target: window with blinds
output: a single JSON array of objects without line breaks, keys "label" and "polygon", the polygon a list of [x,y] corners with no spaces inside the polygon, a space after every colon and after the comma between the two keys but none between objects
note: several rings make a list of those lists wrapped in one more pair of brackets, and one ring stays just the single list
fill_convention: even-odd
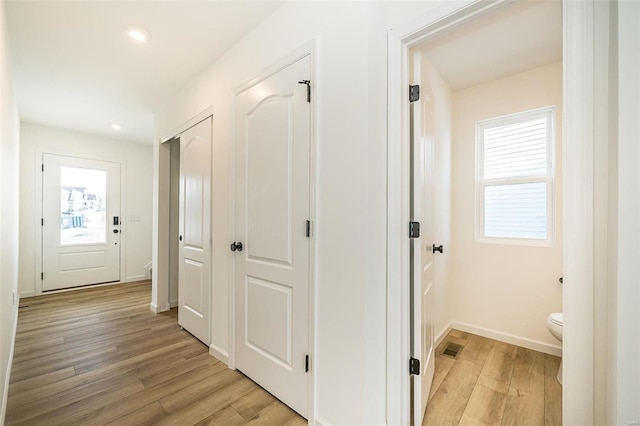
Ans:
[{"label": "window with blinds", "polygon": [[476,124],[477,162],[477,186],[478,220],[477,235],[479,240],[490,242],[502,242],[544,244],[551,244],[553,240],[553,196],[554,172],[553,155],[555,151],[554,137],[555,133],[555,107],[548,107],[541,109],[514,114],[482,121]]}]

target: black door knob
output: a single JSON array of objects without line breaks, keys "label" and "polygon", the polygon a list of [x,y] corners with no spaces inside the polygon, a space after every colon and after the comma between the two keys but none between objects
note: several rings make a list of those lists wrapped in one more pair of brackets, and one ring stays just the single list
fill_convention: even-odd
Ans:
[{"label": "black door knob", "polygon": [[119,233],[120,231],[118,229],[114,229],[113,232],[115,234]]},{"label": "black door knob", "polygon": [[243,247],[243,244],[240,242],[232,242],[230,246],[230,250],[234,252],[237,251],[242,251]]},{"label": "black door knob", "polygon": [[432,247],[432,252],[434,253],[438,252],[443,253],[443,245],[436,246],[435,243]]}]

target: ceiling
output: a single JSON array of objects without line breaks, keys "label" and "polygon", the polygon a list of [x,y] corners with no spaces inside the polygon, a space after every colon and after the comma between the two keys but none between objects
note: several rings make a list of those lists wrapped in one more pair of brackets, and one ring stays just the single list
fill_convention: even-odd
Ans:
[{"label": "ceiling", "polygon": [[562,60],[562,2],[557,0],[548,1],[521,1],[509,3],[450,30],[420,46],[430,60],[453,91],[459,90]]},{"label": "ceiling", "polygon": [[[183,85],[209,65],[276,9],[284,1],[6,1],[5,5],[11,61],[21,120],[86,132],[118,139],[152,144],[154,128],[153,107],[162,99],[180,90]],[[145,43],[135,42],[126,35],[125,28],[130,25],[138,26],[150,33],[151,39]],[[117,132],[110,127],[111,123],[119,123],[123,128]]]}]

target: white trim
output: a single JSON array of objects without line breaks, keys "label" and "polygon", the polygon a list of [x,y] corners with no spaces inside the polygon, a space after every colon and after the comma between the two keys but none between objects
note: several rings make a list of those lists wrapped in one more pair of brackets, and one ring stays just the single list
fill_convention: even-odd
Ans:
[{"label": "white trim", "polygon": [[0,425],[4,424],[4,422],[6,415],[6,409],[8,397],[8,393],[10,384],[11,371],[15,349],[15,343],[17,331],[19,298],[18,301],[18,305],[15,305],[15,314],[14,325],[12,335],[12,339],[10,348],[9,353],[7,369],[6,376],[4,379],[4,386],[3,390],[2,401],[0,401]]},{"label": "white trim", "polygon": [[224,351],[220,348],[217,346],[213,344],[212,343],[209,347],[209,354],[211,355],[222,362],[228,366],[229,364],[229,359],[228,352]]},{"label": "white trim", "polygon": [[208,118],[213,116],[213,106],[210,106],[203,111],[198,114],[185,122],[173,130],[169,132],[165,137],[160,138],[160,144],[168,142],[177,137],[184,132],[202,121]]},{"label": "white trim", "polygon": [[133,276],[125,277],[125,279],[120,282],[124,283],[127,283],[135,281],[140,281],[148,279],[145,275],[137,275]]},{"label": "white trim", "polygon": [[155,303],[151,302],[150,305],[150,311],[156,314],[162,312]]},{"label": "white trim", "polygon": [[174,300],[169,302],[170,309],[172,309],[178,307],[179,302],[178,300]]},{"label": "white trim", "polygon": [[448,334],[452,329],[452,325],[453,321],[451,321],[435,336],[437,336],[434,342],[434,348],[437,348],[442,342],[446,337]]},{"label": "white trim", "polygon": [[[316,417],[315,424],[318,426],[331,426],[331,424],[325,420],[319,417]],[[309,422],[309,424],[314,424],[310,422]]]},{"label": "white trim", "polygon": [[[237,96],[247,90],[280,71],[308,56],[310,60],[310,76],[311,84],[309,161],[310,209],[311,233],[309,244],[309,288],[308,294],[309,302],[308,323],[309,339],[308,348],[311,366],[309,374],[308,387],[308,424],[317,424],[315,409],[316,405],[315,374],[317,367],[317,359],[315,355],[315,348],[317,344],[317,336],[315,331],[317,327],[316,308],[316,243],[315,230],[317,225],[316,218],[316,171],[318,159],[316,149],[317,129],[315,123],[317,87],[318,83],[316,69],[316,41],[315,37],[302,45],[267,68],[256,77],[238,85],[232,89],[233,98],[231,103],[233,108],[233,135],[229,155],[230,159],[229,176],[230,186],[229,191],[230,197],[230,223],[232,237],[235,241],[236,226],[235,222],[236,210],[236,185],[235,178],[236,170],[235,166],[236,162],[235,108]],[[229,307],[229,344],[228,367],[235,370],[235,257],[230,256]]]},{"label": "white trim", "polygon": [[487,328],[476,326],[471,324],[454,321],[451,324],[452,329],[458,330],[480,336],[517,346],[560,357],[562,356],[562,347],[559,345],[554,345],[543,342],[514,335]]}]

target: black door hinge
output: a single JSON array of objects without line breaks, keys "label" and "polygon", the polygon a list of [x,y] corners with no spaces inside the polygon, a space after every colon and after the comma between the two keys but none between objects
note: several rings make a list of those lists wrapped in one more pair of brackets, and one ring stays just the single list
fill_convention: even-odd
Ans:
[{"label": "black door hinge", "polygon": [[420,236],[420,224],[419,222],[415,222],[411,221],[413,222],[409,222],[409,238],[419,238]]},{"label": "black door hinge", "polygon": [[310,237],[311,233],[311,223],[308,219],[306,222],[306,237]]},{"label": "black door hinge", "polygon": [[310,358],[308,354],[306,355],[305,356],[305,372],[309,372],[310,368]]},{"label": "black door hinge", "polygon": [[409,366],[409,370],[411,375],[420,375],[420,359],[410,358]]},{"label": "black door hinge", "polygon": [[41,218],[41,226],[45,225],[44,224],[44,220],[45,219]]},{"label": "black door hinge", "polygon": [[44,274],[45,273],[41,272],[41,280],[45,279],[44,278]]},{"label": "black door hinge", "polygon": [[42,162],[41,169],[43,172],[44,170],[44,165]]},{"label": "black door hinge", "polygon": [[303,84],[307,86],[307,102],[311,103],[311,81],[309,80],[302,80],[297,83],[302,84]]},{"label": "black door hinge", "polygon": [[414,102],[419,100],[420,98],[420,86],[418,85],[410,85],[409,88],[409,98],[410,102]]}]

